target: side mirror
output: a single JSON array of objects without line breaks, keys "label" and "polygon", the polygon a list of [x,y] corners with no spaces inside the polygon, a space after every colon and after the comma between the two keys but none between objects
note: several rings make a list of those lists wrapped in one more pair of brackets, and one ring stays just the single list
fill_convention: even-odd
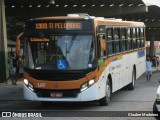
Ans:
[{"label": "side mirror", "polygon": [[21,38],[23,36],[23,32],[19,34],[16,41],[16,53],[18,56],[18,54],[20,50]]}]

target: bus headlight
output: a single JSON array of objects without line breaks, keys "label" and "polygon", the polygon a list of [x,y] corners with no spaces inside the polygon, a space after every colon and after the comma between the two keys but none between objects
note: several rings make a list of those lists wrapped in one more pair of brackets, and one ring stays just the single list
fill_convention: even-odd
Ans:
[{"label": "bus headlight", "polygon": [[26,79],[24,79],[24,84],[27,85],[28,85],[28,80]]},{"label": "bus headlight", "polygon": [[95,80],[93,79],[81,85],[81,89],[80,90],[81,92],[85,90],[91,86],[95,83]]},{"label": "bus headlight", "polygon": [[90,86],[94,84],[95,80],[93,79],[88,82],[88,83]]},{"label": "bus headlight", "polygon": [[26,79],[24,79],[24,84],[32,91],[34,91],[34,87],[32,83],[31,83]]}]

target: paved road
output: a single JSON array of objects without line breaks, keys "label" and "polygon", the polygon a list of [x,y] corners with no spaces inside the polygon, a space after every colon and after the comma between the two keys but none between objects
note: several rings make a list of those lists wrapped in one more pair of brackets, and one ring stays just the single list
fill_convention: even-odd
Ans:
[{"label": "paved road", "polygon": [[[131,91],[125,90],[121,90],[113,94],[111,102],[108,106],[100,106],[97,102],[75,103],[53,103],[48,106],[44,106],[39,102],[27,101],[23,99],[22,85],[22,81],[19,82],[17,86],[10,85],[10,82],[7,86],[7,84],[0,84],[0,110],[5,111],[15,111],[15,110],[32,112],[39,111],[43,112],[47,111],[47,115],[49,116],[54,114],[55,115],[54,119],[63,120],[64,118],[67,120],[85,120],[89,119],[96,120],[98,119],[107,120],[155,120],[155,118],[153,117],[103,117],[104,114],[110,114],[110,111],[117,111],[113,114],[120,116],[121,112],[124,111],[129,111],[121,114],[125,113],[125,115],[133,111],[142,111],[139,113],[146,111],[147,111],[151,112],[156,95],[156,91],[159,85],[158,80],[160,77],[160,72],[155,72],[152,77],[151,82],[147,82],[145,77],[144,75],[139,78],[136,82],[136,85],[135,90]],[[67,111],[69,111],[70,117],[64,117],[68,115]],[[83,111],[80,113],[81,112],[76,113],[78,111]],[[45,118],[46,119],[50,119],[49,117]],[[104,111],[108,111],[109,112],[104,112]],[[79,117],[79,116],[83,116],[84,117]],[[91,117],[86,117],[86,116],[90,116]],[[74,116],[76,117],[72,117],[72,115]],[[45,117],[39,119],[45,119],[43,118]],[[17,118],[13,118],[11,119],[15,119]]]}]

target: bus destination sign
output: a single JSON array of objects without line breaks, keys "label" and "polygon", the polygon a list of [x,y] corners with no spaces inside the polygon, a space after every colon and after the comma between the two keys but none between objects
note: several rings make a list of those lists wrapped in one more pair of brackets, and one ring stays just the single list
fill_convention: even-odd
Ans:
[{"label": "bus destination sign", "polygon": [[47,29],[61,29],[76,30],[81,30],[82,28],[82,23],[80,22],[69,22],[65,23],[59,22],[55,23],[49,22],[50,23],[44,22],[40,22],[42,23],[35,23],[35,28],[36,30]]},{"label": "bus destination sign", "polygon": [[49,39],[47,38],[30,38],[30,41],[33,42],[49,42]]}]

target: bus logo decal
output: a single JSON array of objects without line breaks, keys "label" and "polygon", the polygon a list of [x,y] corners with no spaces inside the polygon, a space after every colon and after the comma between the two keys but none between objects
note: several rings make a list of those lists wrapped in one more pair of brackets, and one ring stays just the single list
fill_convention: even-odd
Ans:
[{"label": "bus logo decal", "polygon": [[58,84],[54,84],[54,88],[58,88],[59,87]]}]

